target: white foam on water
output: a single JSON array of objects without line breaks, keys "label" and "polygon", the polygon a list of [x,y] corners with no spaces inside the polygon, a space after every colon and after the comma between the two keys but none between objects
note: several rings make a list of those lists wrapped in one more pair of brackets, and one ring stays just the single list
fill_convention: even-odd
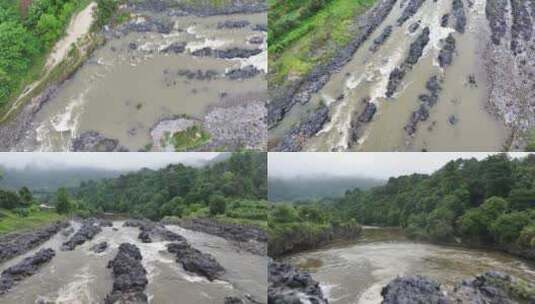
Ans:
[{"label": "white foam on water", "polygon": [[85,102],[85,95],[88,91],[86,90],[81,93],[75,98],[67,105],[62,113],[56,115],[51,119],[51,123],[55,131],[59,132],[63,132],[70,131],[72,135],[76,134],[78,127],[80,117],[82,112],[82,108]]},{"label": "white foam on water", "polygon": [[[90,273],[89,264],[81,269],[79,273],[76,274],[74,280],[63,287],[58,291],[58,295],[53,301],[54,303],[59,304],[73,304],[90,303],[94,303],[95,301],[90,291],[89,285],[95,280],[96,276]],[[51,301],[48,298],[47,301]]]},{"label": "white foam on water", "polygon": [[374,284],[363,292],[360,296],[357,302],[357,304],[380,304],[382,300],[381,292],[383,287],[384,286],[389,282],[379,282],[381,283],[376,283]]},{"label": "white foam on water", "polygon": [[262,50],[262,52],[256,55],[246,58],[240,59],[242,58],[234,59],[232,60],[238,60],[240,63],[241,68],[252,65],[253,66],[257,69],[262,71],[267,74],[268,72],[268,52],[267,39],[267,35],[266,33],[262,33],[264,40],[264,41],[260,47]]}]

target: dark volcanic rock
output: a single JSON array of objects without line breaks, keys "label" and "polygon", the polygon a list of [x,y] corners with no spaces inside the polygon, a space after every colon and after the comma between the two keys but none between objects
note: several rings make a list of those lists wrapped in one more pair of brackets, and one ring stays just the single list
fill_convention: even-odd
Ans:
[{"label": "dark volcanic rock", "polygon": [[[372,8],[365,13],[359,16],[355,23],[359,26],[358,33],[348,45],[337,52],[330,62],[316,66],[305,78],[292,82],[285,87],[274,90],[270,90],[271,97],[271,101],[268,105],[268,125],[270,129],[285,117],[286,114],[295,104],[300,103],[304,104],[308,102],[313,94],[317,93],[330,79],[331,74],[338,71],[352,59],[354,54],[364,41],[365,42],[378,26],[381,24],[391,11],[397,0],[381,0]],[[283,145],[279,148],[283,148],[288,145]]]},{"label": "dark volcanic rock", "polygon": [[156,239],[156,240],[171,241],[186,241],[183,237],[173,232],[166,229],[162,224],[146,220],[138,220],[128,219],[122,226],[129,227],[135,227],[140,229],[140,233],[137,237],[145,243],[149,243]]},{"label": "dark volcanic rock", "polygon": [[122,150],[120,149],[118,140],[114,139],[110,139],[95,131],[89,131],[79,135],[78,137],[72,140],[72,151],[77,152],[110,152]]},{"label": "dark volcanic rock", "polygon": [[250,25],[250,22],[246,20],[240,20],[236,21],[232,20],[226,20],[228,21],[220,22],[218,23],[217,28],[220,29],[231,29],[242,28],[246,27]]},{"label": "dark volcanic rock", "polygon": [[507,29],[506,21],[507,9],[508,0],[487,0],[485,10],[486,15],[491,31],[491,39],[494,44],[499,45],[502,37],[504,37]]},{"label": "dark volcanic rock", "polygon": [[381,45],[386,41],[391,34],[392,32],[392,28],[394,28],[390,25],[389,25],[387,26],[386,26],[381,34],[373,40],[373,45],[368,49],[373,52],[376,52]]},{"label": "dark volcanic rock", "polygon": [[124,243],[119,246],[119,250],[115,258],[108,264],[108,268],[112,268],[113,281],[113,287],[111,293],[106,297],[105,302],[107,304],[120,303],[148,303],[148,299],[144,291],[148,283],[146,272],[141,262],[142,258],[140,251],[134,244]]},{"label": "dark volcanic rock", "polygon": [[160,52],[165,53],[170,53],[179,54],[184,52],[185,51],[186,43],[184,42],[173,42],[173,43],[161,50],[163,51]]},{"label": "dark volcanic rock", "polygon": [[451,13],[455,18],[455,22],[454,27],[456,31],[460,33],[464,33],[467,21],[462,0],[453,0],[452,3],[452,9]]},{"label": "dark volcanic rock", "polygon": [[413,65],[417,63],[423,52],[423,50],[428,43],[429,41],[429,37],[430,31],[428,27],[425,27],[422,31],[422,32],[410,46],[409,50],[409,54],[405,61],[407,63]]},{"label": "dark volcanic rock", "polygon": [[409,28],[408,29],[410,33],[414,33],[419,27],[420,25],[420,21],[418,21],[413,23],[409,26]]},{"label": "dark volcanic rock", "polygon": [[99,243],[91,247],[90,250],[96,253],[101,253],[105,251],[108,247],[108,244],[105,240],[104,242]]},{"label": "dark volcanic rock", "polygon": [[138,240],[139,239],[144,243],[151,243],[152,241],[152,240],[148,231],[141,231],[138,236]]},{"label": "dark volcanic rock", "polygon": [[245,302],[241,299],[237,297],[225,297],[224,302],[224,304],[245,304]]},{"label": "dark volcanic rock", "polygon": [[229,71],[224,75],[227,77],[233,80],[253,78],[261,72],[255,67],[251,65],[250,65],[240,69],[234,69]]},{"label": "dark volcanic rock", "polygon": [[195,51],[191,53],[194,56],[202,57],[213,56],[217,58],[225,59],[242,58],[248,58],[255,55],[259,54],[263,51],[260,49],[255,49],[239,48],[237,47],[223,50],[217,49],[213,49],[209,47],[206,47]]},{"label": "dark volcanic rock", "polygon": [[173,27],[173,23],[169,21],[164,21],[147,18],[141,22],[137,20],[133,20],[126,23],[118,27],[118,32],[123,35],[126,35],[131,32],[145,33],[148,32],[155,32],[164,34],[168,34],[172,31]]},{"label": "dark volcanic rock", "polygon": [[441,292],[439,283],[433,281],[420,276],[416,276],[414,277],[405,277],[397,278],[390,282],[387,286],[383,288],[381,294],[384,297],[382,304],[409,304],[422,303],[431,304],[445,304],[449,303],[447,297]]},{"label": "dark volcanic rock", "polygon": [[422,102],[416,111],[412,113],[407,124],[404,128],[408,135],[412,135],[416,132],[418,123],[424,121],[426,121],[429,117],[429,109],[435,105],[439,98],[439,94],[442,89],[437,76],[433,76],[426,82],[426,88],[430,94],[423,94],[419,96],[419,100]]},{"label": "dark volcanic rock", "polygon": [[292,129],[281,141],[276,149],[277,151],[290,152],[296,152],[301,151],[306,140],[308,138],[314,135],[321,130],[324,124],[328,121],[329,117],[329,109],[325,105],[321,105],[319,109],[316,110],[297,126]]},{"label": "dark volcanic rock", "polygon": [[422,5],[425,1],[426,0],[409,0],[405,8],[401,14],[397,21],[398,26],[400,26],[410,18],[417,13],[417,12]]},{"label": "dark volcanic rock", "polygon": [[96,235],[102,231],[101,225],[98,220],[92,219],[87,219],[83,221],[82,225],[78,231],[66,242],[64,242],[61,249],[67,251],[74,250],[77,246],[82,244],[89,240],[92,240]]},{"label": "dark volcanic rock", "polygon": [[449,22],[449,19],[450,15],[448,14],[444,14],[441,18],[441,27],[447,27]]},{"label": "dark volcanic rock", "polygon": [[429,41],[429,36],[430,32],[428,27],[425,27],[417,38],[411,44],[409,49],[409,53],[407,57],[400,67],[397,67],[393,69],[389,76],[389,81],[387,85],[387,90],[385,93],[386,97],[392,97],[397,89],[397,88],[406,74],[419,59],[423,55],[423,50]]},{"label": "dark volcanic rock", "polygon": [[268,278],[269,285],[268,290],[268,303],[273,304],[283,304],[287,303],[298,304],[310,303],[319,304],[326,304],[329,302],[324,297],[319,283],[313,279],[309,273],[296,270],[294,267],[288,264],[276,262],[270,262],[268,268],[269,269]]},{"label": "dark volcanic rock", "polygon": [[182,265],[185,270],[201,275],[212,281],[221,277],[225,270],[210,254],[200,252],[200,251],[192,247],[186,240],[180,242],[168,244],[167,249],[168,251],[176,256],[176,261]]},{"label": "dark volcanic rock", "polygon": [[250,44],[262,44],[264,42],[264,38],[261,36],[255,36],[251,37],[248,41]]},{"label": "dark volcanic rock", "polygon": [[488,272],[478,276],[470,280],[465,280],[456,286],[453,293],[454,303],[474,303],[497,304],[535,303],[535,286],[511,276],[500,272]]},{"label": "dark volcanic rock", "polygon": [[[521,45],[523,45],[518,41],[522,38],[525,41],[530,41],[534,30],[533,27],[534,26],[527,7],[527,1],[519,0],[511,0],[512,18],[513,23],[511,27],[511,43],[510,47],[515,55],[519,54],[523,52]],[[535,12],[532,12],[532,15],[535,19]],[[532,3],[532,7],[535,7]]]},{"label": "dark volcanic rock", "polygon": [[24,253],[42,244],[48,240],[62,229],[68,227],[70,223],[64,222],[59,222],[40,229],[25,233],[16,233],[10,234],[0,237],[0,263],[1,263],[14,257]]},{"label": "dark volcanic rock", "polygon": [[15,265],[8,268],[2,272],[0,279],[0,295],[4,294],[16,284],[26,278],[33,275],[37,272],[39,268],[50,261],[55,255],[54,249],[47,248],[49,249],[41,249],[34,255],[26,258],[19,263]]},{"label": "dark volcanic rock", "polygon": [[451,64],[453,60],[453,55],[456,49],[456,41],[451,32],[443,42],[443,45],[439,53],[438,58],[440,67],[444,68],[445,67]]},{"label": "dark volcanic rock", "polygon": [[183,69],[177,72],[177,76],[185,77],[190,80],[194,80],[193,79],[202,81],[205,80],[212,80],[218,77],[218,72],[214,70],[208,70],[204,71],[200,70],[195,71]]},{"label": "dark volcanic rock", "polygon": [[350,147],[358,141],[359,135],[359,130],[361,125],[370,122],[375,114],[377,110],[377,106],[373,103],[369,102],[369,97],[363,101],[366,105],[362,113],[354,112],[350,125],[350,138],[348,144]]},{"label": "dark volcanic rock", "polygon": [[254,31],[266,32],[268,31],[268,27],[267,24],[256,24],[253,28]]}]

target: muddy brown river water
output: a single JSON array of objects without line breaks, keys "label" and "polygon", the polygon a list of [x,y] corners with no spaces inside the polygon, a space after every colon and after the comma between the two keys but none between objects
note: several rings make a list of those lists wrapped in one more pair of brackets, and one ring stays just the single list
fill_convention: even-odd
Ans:
[{"label": "muddy brown river water", "polygon": [[[133,243],[139,248],[143,257],[142,264],[146,270],[149,283],[145,291],[149,298],[149,303],[175,303],[179,298],[181,303],[191,304],[198,303],[223,303],[226,296],[236,296],[241,297],[248,295],[261,303],[266,303],[267,258],[239,250],[227,240],[203,233],[186,230],[176,226],[167,226],[168,229],[184,236],[192,246],[203,252],[211,254],[227,270],[222,279],[211,282],[202,277],[184,271],[181,265],[175,262],[175,257],[168,253],[165,246],[167,242],[142,243],[137,237],[139,229],[131,227],[122,227],[123,221],[114,221],[114,227],[119,228],[116,232],[110,227],[103,227],[103,231],[92,240],[78,247],[73,251],[60,251],[61,244],[69,238],[60,233],[34,250],[0,265],[0,269],[4,269],[19,262],[25,257],[34,253],[41,248],[53,248],[57,253],[51,262],[42,267],[36,274],[24,280],[6,294],[0,298],[0,303],[36,303],[40,301],[69,304],[84,304],[103,303],[105,297],[111,290],[113,282],[110,269],[106,268],[109,261],[115,257],[119,245],[124,242]],[[107,241],[110,247],[101,254],[92,253],[88,248],[103,241]],[[80,225],[74,222],[74,226],[77,230]]]},{"label": "muddy brown river water", "polygon": [[288,262],[311,272],[313,278],[321,283],[322,288],[330,303],[337,304],[379,304],[383,300],[380,294],[382,287],[397,276],[406,275],[422,275],[441,282],[445,288],[451,288],[453,284],[472,277],[483,272],[493,270],[502,271],[530,281],[535,281],[535,265],[503,253],[489,251],[416,243],[406,239],[400,229],[365,227],[361,238],[355,243],[333,246],[328,248],[301,253],[287,258]]},{"label": "muddy brown river water", "polygon": [[[309,139],[303,147],[305,151],[479,151],[497,151],[502,149],[510,132],[503,122],[494,116],[488,108],[488,86],[482,60],[482,45],[489,43],[490,30],[485,15],[485,0],[474,0],[472,7],[464,0],[464,7],[467,18],[465,34],[456,33],[451,20],[449,26],[441,27],[441,17],[450,11],[452,1],[427,1],[423,3],[418,12],[401,26],[397,26],[396,21],[409,1],[398,1],[386,19],[360,47],[350,62],[332,76],[327,84],[304,105],[300,104],[294,106],[284,119],[270,134],[273,140],[279,138],[310,110],[323,103],[328,106],[330,119],[317,134]],[[430,30],[429,42],[417,64],[407,73],[395,94],[388,99],[385,95],[390,72],[405,60],[410,45],[425,26]],[[424,93],[427,80],[436,74],[442,82],[438,103],[431,109],[427,120],[418,124],[416,133],[410,137],[404,129],[412,114],[419,106],[418,96]],[[359,127],[359,137],[356,143],[350,143],[352,113],[361,113],[364,109],[363,99],[368,99],[378,108],[371,122]],[[441,41],[451,33],[456,40],[456,49],[451,66],[440,68],[437,58],[442,45]],[[375,52],[369,51],[374,39],[389,25],[394,26],[391,35]],[[408,28],[417,21],[421,22],[419,28],[411,34]],[[475,75],[477,85],[468,85],[468,75]]]},{"label": "muddy brown river water", "polygon": [[[132,151],[143,149],[151,145],[150,131],[161,119],[183,116],[201,120],[211,108],[250,96],[261,96],[248,101],[260,101],[267,89],[264,73],[267,69],[266,32],[255,30],[255,25],[267,23],[266,13],[240,14],[205,17],[183,16],[167,16],[150,12],[136,12],[134,21],[140,24],[151,18],[174,24],[170,33],[161,33],[157,31],[141,32],[134,31],[118,37],[113,37],[103,46],[97,49],[86,63],[62,86],[57,94],[43,106],[32,123],[33,128],[19,148],[24,150],[63,151],[71,149],[71,140],[84,132],[95,131],[108,138],[117,139],[122,147]],[[193,56],[192,53],[206,47],[217,49],[229,49],[234,48],[262,50],[259,54],[243,58],[222,59],[211,56]],[[252,66],[260,72],[252,78],[233,80],[224,75],[229,71]],[[208,72],[213,73],[210,79],[189,78],[178,74],[181,70]],[[248,26],[237,28],[221,28],[219,24],[227,21],[248,21]],[[183,52],[164,51],[174,43],[184,44],[185,48]],[[253,36],[260,40],[255,43],[249,42]]]}]

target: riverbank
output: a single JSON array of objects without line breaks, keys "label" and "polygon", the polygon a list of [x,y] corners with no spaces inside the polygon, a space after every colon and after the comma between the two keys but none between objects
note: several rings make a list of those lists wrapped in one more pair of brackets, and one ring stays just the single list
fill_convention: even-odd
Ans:
[{"label": "riverbank", "polygon": [[27,216],[23,216],[16,214],[11,211],[3,209],[0,209],[0,235],[5,235],[11,233],[17,233],[34,230],[53,223],[60,221],[65,221],[67,217],[63,215],[59,215],[55,210],[43,210],[30,212]]}]

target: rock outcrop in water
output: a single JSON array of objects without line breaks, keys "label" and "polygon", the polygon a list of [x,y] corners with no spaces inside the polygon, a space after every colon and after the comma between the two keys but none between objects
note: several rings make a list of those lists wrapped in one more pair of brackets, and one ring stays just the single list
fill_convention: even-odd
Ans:
[{"label": "rock outcrop in water", "polygon": [[19,282],[30,276],[34,275],[42,266],[50,261],[56,255],[53,249],[48,248],[39,250],[36,254],[26,258],[19,263],[15,265],[8,268],[2,272],[0,279],[0,295],[4,294]]},{"label": "rock outcrop in water", "polygon": [[250,22],[246,20],[236,20],[238,21],[230,20],[226,20],[226,21],[218,23],[217,28],[220,29],[226,28],[227,29],[235,29],[242,28],[246,27],[250,25]]},{"label": "rock outcrop in water", "polygon": [[105,304],[126,303],[134,303],[138,304],[143,303],[148,303],[148,298],[144,291],[148,283],[147,273],[141,262],[142,258],[140,251],[134,244],[124,243],[119,246],[119,250],[115,258],[108,264],[108,268],[112,268],[113,282],[113,287],[111,293],[105,298]]},{"label": "rock outcrop in water", "polygon": [[442,89],[437,76],[433,76],[426,82],[426,88],[430,94],[423,94],[419,96],[420,105],[419,105],[418,109],[411,114],[409,121],[404,128],[408,135],[413,135],[417,130],[417,125],[421,122],[426,121],[429,117],[429,110],[438,102],[439,94]]},{"label": "rock outcrop in water", "polygon": [[167,250],[176,256],[176,261],[182,265],[185,270],[205,277],[209,280],[212,281],[221,277],[225,270],[217,261],[216,259],[209,254],[200,251],[192,247],[187,241],[184,240],[180,242],[167,244]]},{"label": "rock outcrop in water", "polygon": [[260,49],[256,49],[236,48],[238,47],[227,49],[213,49],[209,47],[207,47],[194,51],[191,53],[193,56],[204,57],[209,56],[213,56],[216,58],[225,59],[244,58],[248,58],[259,54],[263,51]]},{"label": "rock outcrop in water", "polygon": [[226,223],[219,222],[211,219],[193,218],[195,219],[181,219],[173,217],[167,217],[162,220],[163,224],[178,225],[186,229],[197,231],[221,237],[227,240],[238,242],[237,246],[252,253],[260,255],[265,255],[267,252],[267,247],[268,235],[265,231],[255,226]]},{"label": "rock outcrop in water", "polygon": [[44,243],[61,230],[69,226],[69,222],[58,222],[41,229],[25,233],[13,233],[0,237],[0,263],[22,254]]},{"label": "rock outcrop in water", "polygon": [[304,304],[308,303],[321,304],[328,304],[328,302],[325,298],[318,282],[313,279],[309,273],[298,271],[292,265],[271,261],[268,266],[268,281],[269,285],[268,290],[268,304],[284,304],[288,303],[297,304]]},{"label": "rock outcrop in water", "polygon": [[440,284],[436,282],[420,276],[413,277],[403,277],[395,279],[382,289],[381,294],[383,297],[383,304],[403,304],[416,303],[439,304],[447,304],[449,301],[440,289]]},{"label": "rock outcrop in water", "polygon": [[443,40],[443,45],[439,53],[438,58],[439,64],[441,68],[444,68],[448,66],[452,63],[453,59],[453,55],[455,51],[456,47],[456,41],[452,34],[449,34],[446,39]]},{"label": "rock outcrop in water", "polygon": [[462,0],[453,0],[452,3],[452,8],[451,12],[455,19],[454,27],[456,31],[460,33],[464,33],[467,21]]},{"label": "rock outcrop in water", "polygon": [[90,250],[94,252],[95,253],[101,253],[105,251],[108,247],[108,243],[105,241],[102,242],[97,244],[91,247]]},{"label": "rock outcrop in water", "polygon": [[139,228],[140,232],[138,237],[142,242],[146,243],[150,243],[154,240],[161,241],[186,241],[183,237],[173,232],[166,229],[162,224],[146,220],[136,220],[130,219],[125,222],[122,226],[129,227],[135,227]]},{"label": "rock outcrop in water", "polygon": [[409,0],[406,4],[406,6],[397,21],[398,26],[402,25],[409,19],[414,15],[415,15],[425,1],[426,0]]},{"label": "rock outcrop in water", "polygon": [[386,92],[386,97],[392,97],[403,79],[408,71],[416,64],[423,53],[423,50],[428,43],[430,38],[429,39],[430,32],[429,28],[425,27],[417,38],[411,43],[408,54],[405,60],[400,67],[395,67],[390,74]]},{"label": "rock outcrop in water", "polygon": [[373,118],[377,110],[377,106],[373,103],[368,100],[370,98],[363,100],[365,104],[364,110],[360,114],[357,112],[354,113],[350,125],[350,136],[348,144],[349,148],[350,147],[359,140],[359,130],[363,124],[369,123]]},{"label": "rock outcrop in water", "polygon": [[72,140],[72,151],[77,152],[107,152],[122,151],[126,150],[119,146],[119,141],[115,139],[110,139],[99,133],[95,131],[89,131],[81,134],[77,137]]},{"label": "rock outcrop in water", "polygon": [[465,280],[455,285],[453,291],[447,292],[443,289],[439,283],[421,276],[396,278],[383,288],[381,293],[384,299],[382,304],[407,304],[411,303],[444,304],[463,303],[470,304],[474,303],[501,304],[535,303],[535,286],[530,283],[503,273],[497,272],[487,272],[469,280]]},{"label": "rock outcrop in water", "polygon": [[376,52],[379,48],[382,44],[383,45],[390,35],[391,35],[393,27],[391,25],[387,25],[389,26],[386,26],[381,34],[373,40],[373,45],[370,46],[369,50],[372,52]]},{"label": "rock outcrop in water", "polygon": [[320,105],[320,107],[314,111],[304,120],[297,126],[290,130],[290,132],[283,138],[279,144],[276,149],[277,151],[288,152],[297,152],[302,150],[306,139],[314,135],[322,129],[324,124],[329,120],[329,109],[324,105]]},{"label": "rock outcrop in water", "polygon": [[67,251],[74,250],[77,246],[81,245],[87,241],[93,239],[96,235],[102,231],[101,225],[99,221],[95,219],[87,219],[82,222],[82,225],[78,231],[66,242],[64,242],[61,249]]}]

